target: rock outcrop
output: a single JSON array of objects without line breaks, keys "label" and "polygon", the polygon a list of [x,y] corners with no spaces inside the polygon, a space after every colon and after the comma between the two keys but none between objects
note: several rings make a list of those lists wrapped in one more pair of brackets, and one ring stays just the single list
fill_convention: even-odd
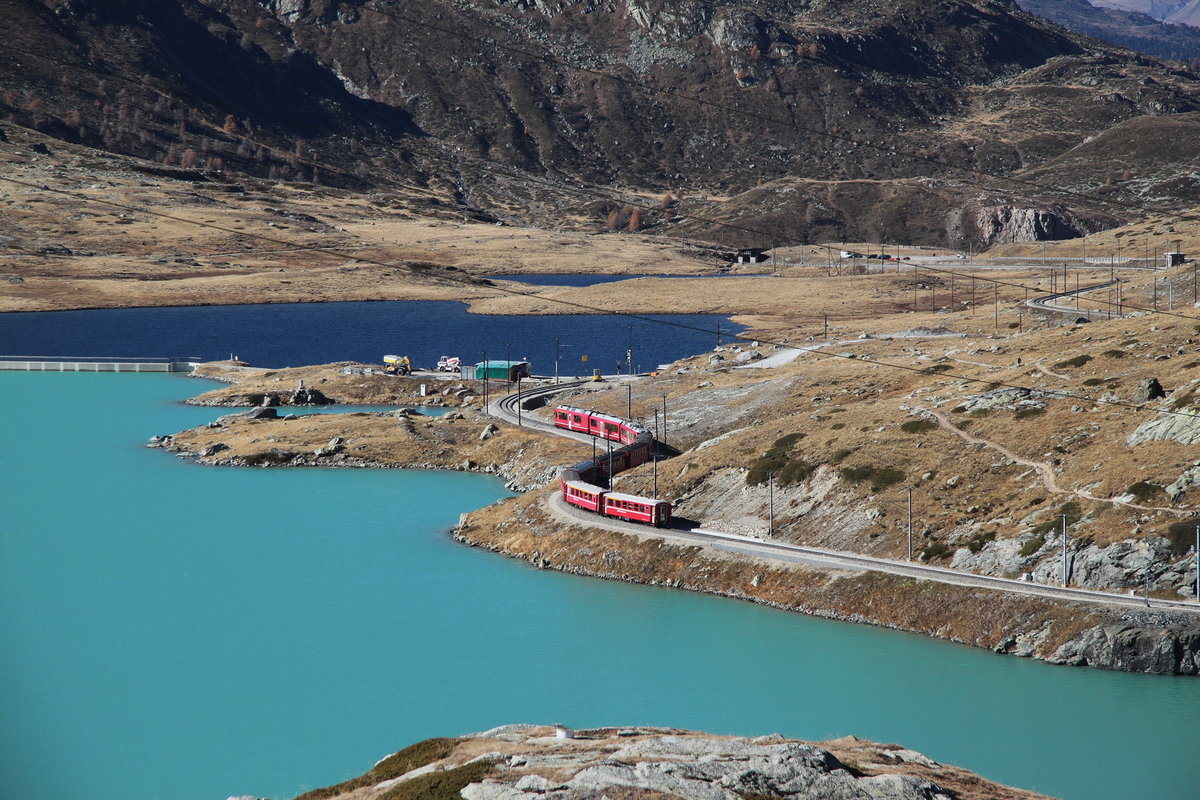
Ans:
[{"label": "rock outcrop", "polygon": [[942,765],[917,752],[894,745],[881,745],[851,737],[818,744],[786,739],[778,734],[752,738],[722,737],[664,727],[605,728],[574,732],[559,726],[508,725],[457,739],[432,739],[411,746],[378,762],[370,773],[335,787],[318,790],[300,798],[372,797],[380,790],[402,791],[404,796],[423,796],[422,789],[436,785],[444,797],[456,792],[465,800],[587,800],[596,798],[718,800],[773,798],[784,800],[979,800],[1004,797],[1013,800],[1035,800],[1042,796],[993,784],[956,767]]}]

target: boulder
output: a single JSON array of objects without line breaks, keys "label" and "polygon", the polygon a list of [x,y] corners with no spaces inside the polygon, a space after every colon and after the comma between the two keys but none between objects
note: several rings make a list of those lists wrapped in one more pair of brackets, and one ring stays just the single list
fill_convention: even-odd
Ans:
[{"label": "boulder", "polygon": [[1193,444],[1200,443],[1200,415],[1193,412],[1180,412],[1164,413],[1160,412],[1155,418],[1144,423],[1126,438],[1126,444],[1132,446],[1151,441],[1173,441],[1183,444]]},{"label": "boulder", "polygon": [[330,440],[326,446],[316,449],[313,454],[319,457],[325,457],[335,455],[341,452],[345,449],[345,440],[339,436],[335,436]]},{"label": "boulder", "polygon": [[325,396],[320,390],[306,387],[300,387],[292,393],[288,401],[287,405],[297,405],[302,406],[334,404],[334,401]]},{"label": "boulder", "polygon": [[737,354],[734,360],[737,363],[741,364],[753,362],[762,358],[761,354],[755,350],[748,350]]},{"label": "boulder", "polygon": [[499,432],[499,428],[493,423],[489,423],[482,431],[479,437],[480,441],[485,441],[493,437]]},{"label": "boulder", "polygon": [[1166,392],[1156,378],[1152,377],[1148,377],[1141,380],[1136,391],[1131,399],[1132,403],[1142,403],[1161,398],[1166,396]]}]

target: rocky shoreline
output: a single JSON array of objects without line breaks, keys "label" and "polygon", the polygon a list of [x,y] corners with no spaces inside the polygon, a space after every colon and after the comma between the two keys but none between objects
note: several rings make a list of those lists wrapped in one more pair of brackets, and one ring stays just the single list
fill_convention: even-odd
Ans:
[{"label": "rocky shoreline", "polygon": [[[1164,675],[1200,675],[1200,621],[1185,612],[1126,610],[1080,603],[1067,603],[873,573],[836,573],[733,556],[693,546],[670,544],[648,532],[637,536],[604,530],[562,525],[527,496],[511,503],[463,515],[452,534],[456,541],[529,562],[537,567],[579,575],[698,592],[747,601],[821,618],[885,627],[1055,664]],[[501,513],[511,521],[506,524],[495,516]]]},{"label": "rocky shoreline", "polygon": [[429,739],[410,746],[379,761],[368,773],[338,785],[308,792],[296,800],[333,800],[381,797],[397,799],[456,796],[471,800],[642,800],[680,798],[691,800],[748,800],[752,798],[792,800],[1046,800],[1042,795],[993,783],[963,769],[939,763],[922,754],[895,744],[879,744],[850,736],[817,744],[772,734],[753,738],[720,736],[678,729],[638,726],[573,730],[560,726],[516,724],[454,738]]},{"label": "rocky shoreline", "polygon": [[[1064,603],[870,573],[830,573],[750,559],[734,559],[720,552],[667,544],[652,535],[628,535],[564,524],[545,510],[540,489],[554,481],[561,467],[578,459],[578,444],[529,430],[496,423],[479,411],[472,396],[457,396],[449,383],[443,390],[461,407],[436,418],[415,411],[359,412],[297,416],[262,406],[225,416],[200,428],[154,438],[150,444],[211,465],[274,467],[295,466],[438,469],[476,472],[501,477],[511,491],[529,493],[465,515],[451,534],[459,541],[548,568],[581,575],[676,588],[740,599],[828,619],[866,623],[1052,663],[1167,675],[1200,675],[1200,621],[1190,614],[1153,609],[1121,609],[1078,603]],[[354,381],[353,388],[404,397],[404,384],[389,376],[374,387],[362,388],[357,368],[331,364]],[[211,406],[257,394],[242,382],[202,397]],[[296,380],[296,371],[252,373],[258,387]],[[329,385],[328,368],[306,368],[309,384]],[[229,375],[227,366],[208,371]],[[445,402],[442,392],[429,399]]]}]

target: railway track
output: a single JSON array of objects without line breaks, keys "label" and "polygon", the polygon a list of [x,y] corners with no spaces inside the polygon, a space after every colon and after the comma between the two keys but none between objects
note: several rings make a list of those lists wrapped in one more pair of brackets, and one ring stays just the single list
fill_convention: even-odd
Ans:
[{"label": "railway track", "polygon": [[[757,558],[834,570],[872,571],[953,585],[992,590],[1056,600],[1132,608],[1150,608],[1200,614],[1200,603],[1049,585],[960,571],[948,568],[797,545],[697,527],[686,527],[676,524],[660,528],[619,521],[592,514],[565,504],[557,492],[550,495],[548,505],[553,514],[570,523],[605,529],[646,538],[657,538],[702,546]],[[587,443],[592,439],[588,435],[564,430],[525,414],[529,401],[588,384],[590,381],[573,381],[532,388],[521,392],[521,426]],[[516,424],[518,396],[514,392],[488,403],[487,412]]]},{"label": "railway track", "polygon": [[1097,291],[1115,286],[1119,280],[1110,281],[1081,288],[1032,298],[1024,303],[1027,307],[1049,313],[1068,314],[1094,319],[1111,319],[1121,316],[1111,309],[1096,309],[1078,308],[1062,305],[1057,302],[1065,298],[1077,297],[1093,291]]}]

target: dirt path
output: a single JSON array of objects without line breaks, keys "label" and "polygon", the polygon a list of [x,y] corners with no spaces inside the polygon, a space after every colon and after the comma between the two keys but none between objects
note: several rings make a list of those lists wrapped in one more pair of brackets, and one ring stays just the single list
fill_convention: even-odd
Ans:
[{"label": "dirt path", "polygon": [[919,406],[916,410],[930,415],[945,430],[957,436],[969,444],[986,447],[1003,455],[1015,463],[1030,467],[1037,472],[1044,486],[1048,491],[1059,494],[1067,494],[1098,502],[1111,504],[1115,506],[1151,512],[1165,512],[1178,517],[1189,516],[1187,511],[1161,507],[1145,506],[1125,501],[1118,497],[1098,497],[1086,490],[1081,489],[1073,490],[1063,488],[1057,483],[1053,467],[1049,464],[1020,456],[1000,444],[974,436],[957,427],[941,412]]}]

